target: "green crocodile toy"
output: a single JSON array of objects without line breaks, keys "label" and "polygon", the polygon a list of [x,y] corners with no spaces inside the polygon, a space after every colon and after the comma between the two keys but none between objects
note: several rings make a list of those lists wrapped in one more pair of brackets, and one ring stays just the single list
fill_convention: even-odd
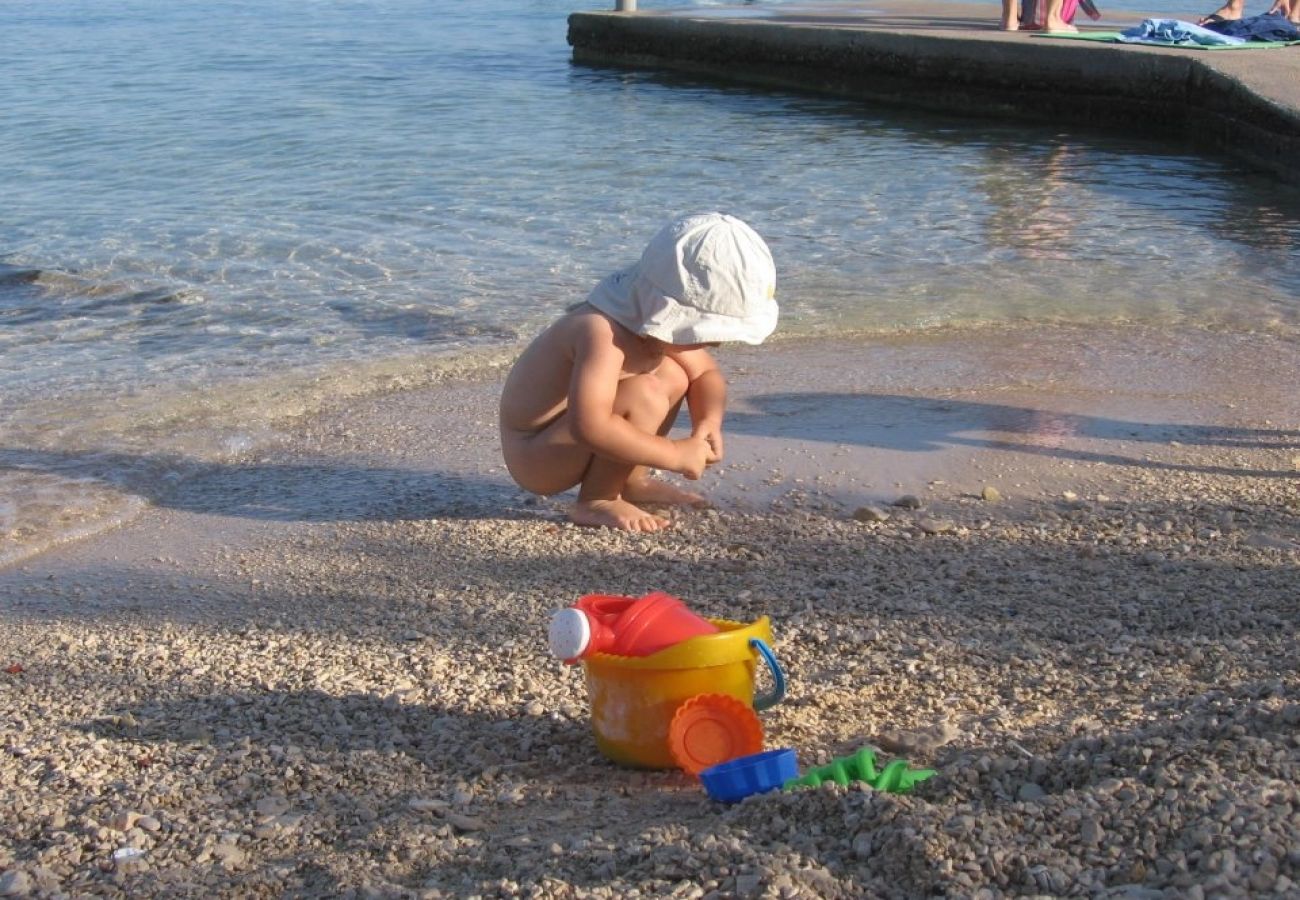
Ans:
[{"label": "green crocodile toy", "polygon": [[895,760],[877,770],[874,750],[863,748],[851,755],[838,758],[827,765],[810,770],[800,777],[786,781],[783,786],[784,791],[800,787],[817,787],[829,781],[845,787],[852,781],[862,781],[877,790],[895,793],[911,792],[915,785],[937,774],[934,769],[911,769],[905,760]]}]

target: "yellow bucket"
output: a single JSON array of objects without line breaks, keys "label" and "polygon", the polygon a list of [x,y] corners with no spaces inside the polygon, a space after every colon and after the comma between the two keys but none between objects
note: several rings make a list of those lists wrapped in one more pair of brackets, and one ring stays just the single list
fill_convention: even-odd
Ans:
[{"label": "yellow bucket", "polygon": [[[688,699],[705,693],[729,695],[760,711],[778,703],[785,694],[785,678],[769,646],[773,638],[769,619],[765,616],[750,624],[712,619],[719,633],[693,637],[648,656],[632,657],[598,653],[583,659],[595,738],[598,749],[615,763],[644,768],[675,768],[677,764],[669,750],[669,726],[679,706]],[[764,659],[773,674],[774,688],[769,694],[754,698],[755,671],[758,658]]]}]

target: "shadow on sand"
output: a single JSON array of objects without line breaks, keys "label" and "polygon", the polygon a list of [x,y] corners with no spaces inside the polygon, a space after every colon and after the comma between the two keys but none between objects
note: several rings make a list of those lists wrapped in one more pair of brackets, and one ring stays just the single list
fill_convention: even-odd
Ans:
[{"label": "shadow on sand", "polygon": [[732,432],[765,437],[810,440],[913,453],[933,452],[959,447],[1006,451],[1042,457],[1192,473],[1265,477],[1295,477],[1295,471],[1255,469],[1227,462],[1184,462],[1153,459],[1148,455],[1154,447],[1170,448],[1177,445],[1218,450],[1287,450],[1300,446],[1300,430],[1239,428],[1171,422],[1152,423],[1000,404],[883,394],[841,394],[822,392],[794,392],[759,395],[747,401],[757,412],[734,411],[728,416],[727,426]]},{"label": "shadow on sand", "polygon": [[116,452],[74,452],[5,448],[0,450],[0,471],[35,472],[96,481],[145,498],[154,506],[233,517],[282,522],[367,521],[395,521],[438,517],[451,518],[515,517],[521,493],[505,480],[430,471],[358,465],[337,461],[210,463],[176,454],[135,454]]}]

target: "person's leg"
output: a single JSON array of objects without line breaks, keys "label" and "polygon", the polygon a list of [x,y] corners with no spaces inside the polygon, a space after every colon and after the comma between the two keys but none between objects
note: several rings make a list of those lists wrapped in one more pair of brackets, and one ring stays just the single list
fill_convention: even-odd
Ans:
[{"label": "person's leg", "polygon": [[[645,467],[631,465],[595,455],[581,481],[578,498],[570,517],[579,524],[605,526],[644,531],[654,531],[669,525],[669,520],[641,509],[634,503],[702,503],[704,498],[651,478]],[[686,374],[674,360],[667,357],[655,372],[625,379],[620,383],[615,402],[615,412],[640,430],[666,436],[677,416],[688,385]]]},{"label": "person's leg", "polygon": [[537,432],[522,432],[502,427],[500,434],[503,455],[508,471],[519,486],[530,492],[544,496],[560,493],[578,484],[584,476],[593,458],[592,452],[574,439],[567,411],[558,416]]},{"label": "person's leg", "polygon": [[1199,19],[1195,24],[1202,25],[1214,21],[1230,21],[1242,18],[1244,7],[1244,0],[1229,0],[1213,12]]},{"label": "person's leg", "polygon": [[[579,524],[651,531],[667,526],[668,520],[640,509],[632,502],[702,503],[702,498],[651,478],[643,468],[600,458],[574,438],[567,410],[536,433],[523,433],[503,428],[501,432],[502,452],[511,477],[524,489],[542,495],[556,494],[580,484],[579,498],[570,515]],[[666,435],[676,417],[688,384],[684,371],[669,358],[653,373],[621,380],[615,400],[615,413],[647,432]]]},{"label": "person's leg", "polygon": [[1300,24],[1300,0],[1275,0],[1273,7],[1269,10],[1269,14],[1281,15],[1293,24]]},{"label": "person's leg", "polygon": [[1002,0],[1001,30],[1008,31],[1015,31],[1019,29],[1020,8],[1020,4],[1019,0]]},{"label": "person's leg", "polygon": [[[654,478],[646,467],[638,466],[628,475],[621,494],[623,499],[636,503],[704,506],[708,503],[701,494],[683,489],[671,483]],[[656,432],[661,437],[668,435],[677,418],[689,384],[689,378],[679,364],[670,358],[665,358],[655,373],[661,388],[672,403]]]},{"label": "person's leg", "polygon": [[1079,30],[1072,24],[1065,21],[1062,15],[1065,0],[1047,0],[1046,14],[1044,30],[1050,33],[1075,33]]}]

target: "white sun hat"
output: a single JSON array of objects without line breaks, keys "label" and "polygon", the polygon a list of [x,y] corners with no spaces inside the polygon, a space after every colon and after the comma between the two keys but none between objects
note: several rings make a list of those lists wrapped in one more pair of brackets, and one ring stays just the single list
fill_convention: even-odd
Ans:
[{"label": "white sun hat", "polygon": [[775,299],[775,268],[771,253],[762,238],[742,220],[719,212],[685,216],[667,224],[651,239],[638,263],[604,278],[589,295],[586,301],[631,331],[677,345],[719,342],[761,343],[776,327],[779,309]]}]

